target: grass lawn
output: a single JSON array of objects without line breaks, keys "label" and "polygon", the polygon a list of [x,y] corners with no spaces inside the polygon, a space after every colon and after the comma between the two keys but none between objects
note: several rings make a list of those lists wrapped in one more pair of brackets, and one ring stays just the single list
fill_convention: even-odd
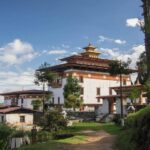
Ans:
[{"label": "grass lawn", "polygon": [[121,130],[121,128],[117,126],[113,123],[108,123],[102,124],[94,122],[79,122],[81,123],[77,123],[70,127],[64,130],[70,133],[74,133],[76,135],[74,136],[69,138],[57,140],[51,140],[44,143],[34,144],[35,145],[24,146],[18,149],[19,150],[60,150],[64,145],[69,144],[79,144],[87,139],[87,137],[79,132],[83,131],[90,130],[94,131],[103,130],[111,134],[118,134]]},{"label": "grass lawn", "polygon": [[79,122],[81,123],[77,123],[72,126],[67,128],[66,130],[70,132],[74,133],[87,130],[94,130],[92,131],[104,130],[109,133],[112,134],[118,134],[121,130],[121,128],[115,124],[113,123],[105,123],[89,122]]},{"label": "grass lawn", "polygon": [[57,140],[52,140],[45,142],[37,144],[26,146],[24,146],[18,149],[19,150],[59,150],[64,146],[62,145],[71,144],[77,144],[81,143],[81,142],[86,140],[87,138],[86,136],[82,135],[76,135],[76,136],[69,138]]}]

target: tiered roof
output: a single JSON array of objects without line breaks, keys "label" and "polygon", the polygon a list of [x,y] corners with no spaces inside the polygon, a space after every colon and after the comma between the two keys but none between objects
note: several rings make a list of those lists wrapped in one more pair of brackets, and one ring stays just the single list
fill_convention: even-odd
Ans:
[{"label": "tiered roof", "polygon": [[83,48],[85,51],[77,55],[74,55],[60,59],[60,60],[66,62],[63,64],[61,64],[53,66],[48,68],[49,70],[54,71],[61,72],[66,70],[69,69],[85,70],[92,71],[99,71],[108,72],[109,64],[112,60],[104,59],[99,58],[99,56],[100,52],[96,50],[96,47],[90,44],[88,46]]}]

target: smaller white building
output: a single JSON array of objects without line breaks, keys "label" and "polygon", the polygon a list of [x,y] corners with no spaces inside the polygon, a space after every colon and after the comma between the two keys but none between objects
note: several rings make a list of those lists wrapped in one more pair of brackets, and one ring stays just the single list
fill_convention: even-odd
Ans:
[{"label": "smaller white building", "polygon": [[34,119],[33,121],[33,117],[34,111],[29,109],[18,107],[4,107],[2,108],[1,106],[0,111],[0,123],[5,123],[12,126],[18,126],[33,125]]},{"label": "smaller white building", "polygon": [[[134,85],[131,85],[127,86],[123,86],[122,89],[122,95],[120,94],[121,90],[120,87],[110,87],[110,95],[98,96],[97,99],[102,99],[103,101],[103,103],[101,107],[100,108],[100,112],[103,114],[121,114],[121,96],[122,98],[122,105],[123,103],[122,109],[123,115],[127,115],[128,113],[128,107],[129,109],[130,105],[134,105],[135,109],[136,110],[137,110],[143,107],[147,104],[147,100],[146,95],[142,90],[143,89],[142,85],[138,85],[132,86]],[[130,91],[134,88],[136,88],[140,90],[140,97],[133,100],[132,100],[129,95]]]},{"label": "smaller white building", "polygon": [[[25,90],[21,91],[17,91],[2,93],[0,95],[3,96],[4,96],[4,106],[17,106],[30,109],[33,109],[32,101],[38,100],[43,101],[43,97],[44,95],[42,90]],[[41,107],[38,109],[40,110],[44,109],[43,108],[42,104]],[[46,91],[45,90],[45,95],[49,93],[51,93]]]}]

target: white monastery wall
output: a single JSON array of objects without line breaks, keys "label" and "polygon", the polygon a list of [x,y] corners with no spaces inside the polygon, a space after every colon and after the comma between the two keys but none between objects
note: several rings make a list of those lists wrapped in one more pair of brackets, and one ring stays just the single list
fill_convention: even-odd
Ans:
[{"label": "white monastery wall", "polygon": [[[16,113],[14,114],[6,114],[6,123],[14,124],[18,125],[16,124],[33,124],[33,114],[23,113]],[[24,123],[20,122],[20,116],[25,116],[25,122]]]},{"label": "white monastery wall", "polygon": [[62,81],[62,86],[59,88],[55,88],[49,87],[49,92],[50,90],[53,94],[53,96],[52,96],[54,99],[54,104],[58,104],[58,98],[60,98],[60,104],[63,104],[64,103],[63,90],[64,86],[66,83],[66,78],[63,78]]},{"label": "white monastery wall", "polygon": [[85,105],[86,104],[100,104],[103,102],[101,101],[102,102],[97,102],[97,98],[96,97],[98,96],[96,92],[97,92],[97,88],[100,88],[100,93],[101,97],[103,95],[109,95],[109,87],[114,86],[118,86],[120,83],[118,81],[108,80],[92,79],[88,78],[84,78],[84,80],[82,84],[81,85],[84,89],[84,93],[83,97]]},{"label": "white monastery wall", "polygon": [[103,103],[103,104],[101,108],[101,112],[105,114],[108,114],[109,112],[109,104],[108,100],[105,100],[104,98]]}]

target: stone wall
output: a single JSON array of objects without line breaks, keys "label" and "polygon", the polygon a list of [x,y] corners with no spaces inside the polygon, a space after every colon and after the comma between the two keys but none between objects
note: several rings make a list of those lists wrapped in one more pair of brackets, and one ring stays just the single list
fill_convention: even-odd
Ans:
[{"label": "stone wall", "polygon": [[67,116],[71,119],[80,119],[84,121],[90,121],[95,120],[96,116],[95,112],[67,112]]}]

